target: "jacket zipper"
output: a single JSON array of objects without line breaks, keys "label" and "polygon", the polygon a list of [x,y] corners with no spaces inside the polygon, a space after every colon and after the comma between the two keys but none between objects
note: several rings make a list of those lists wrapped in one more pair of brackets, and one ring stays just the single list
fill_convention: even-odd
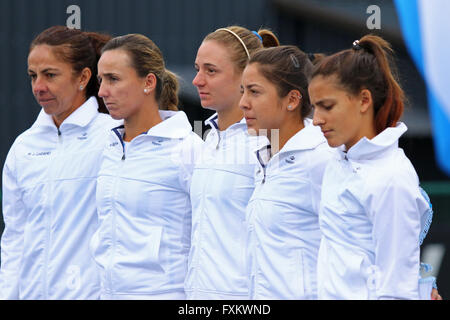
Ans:
[{"label": "jacket zipper", "polygon": [[[117,193],[119,186],[119,178],[116,174],[115,178],[114,187],[111,197],[112,202],[111,215],[112,213],[111,229],[112,243],[112,253],[110,257],[108,271],[108,276],[109,290],[111,295],[114,295],[113,279],[114,257],[115,259],[117,238],[116,231],[116,205]],[[122,146],[122,150],[123,152],[120,163],[118,164],[118,168],[117,172],[121,172],[123,168],[125,161],[126,157],[125,150],[125,144],[119,131],[115,129],[114,131],[118,138]]]},{"label": "jacket zipper", "polygon": [[[44,299],[47,300],[48,298],[49,285],[48,284],[48,273],[49,253],[51,245],[51,225],[53,213],[53,206],[49,205],[54,201],[48,201],[47,204],[50,210],[50,214],[46,218],[46,244],[45,251],[44,274]],[[57,129],[58,142],[57,143],[57,151],[62,144],[62,134],[59,127]],[[54,179],[52,179],[51,189],[55,188],[54,187]],[[50,193],[53,194],[53,192]]]},{"label": "jacket zipper", "polygon": [[126,159],[125,150],[125,145],[122,137],[120,133],[117,129],[118,128],[112,130],[114,131],[114,132],[117,136],[122,146],[123,153],[122,158],[122,160],[125,160]]}]

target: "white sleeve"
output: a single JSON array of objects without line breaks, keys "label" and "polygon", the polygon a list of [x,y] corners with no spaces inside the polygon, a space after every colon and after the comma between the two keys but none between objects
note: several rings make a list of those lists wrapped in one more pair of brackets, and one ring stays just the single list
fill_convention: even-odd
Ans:
[{"label": "white sleeve", "polygon": [[0,298],[5,299],[19,299],[18,285],[19,281],[19,273],[23,248],[24,234],[24,229],[26,221],[26,212],[16,180],[15,169],[14,147],[12,147],[6,159],[3,171],[2,190],[2,195],[3,215],[5,226],[1,241],[1,259],[0,282]]},{"label": "white sleeve", "polygon": [[192,135],[186,138],[181,148],[179,157],[180,165],[180,181],[183,188],[189,194],[192,176],[195,165],[202,154],[202,148],[204,143],[202,139],[196,134],[192,132]]},{"label": "white sleeve", "polygon": [[418,299],[418,289],[420,262],[420,254],[419,237],[421,230],[421,210],[424,200],[417,187],[410,178],[401,180],[402,177],[393,177],[388,183],[368,197],[368,212],[373,224],[372,234],[375,247],[375,273],[376,277],[375,296],[379,299]]}]

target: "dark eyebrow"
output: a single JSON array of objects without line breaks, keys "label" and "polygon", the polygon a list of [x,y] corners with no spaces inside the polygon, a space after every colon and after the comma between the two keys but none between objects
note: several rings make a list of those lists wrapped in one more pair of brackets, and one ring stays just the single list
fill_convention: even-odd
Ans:
[{"label": "dark eyebrow", "polygon": [[332,99],[323,99],[318,101],[312,104],[315,106],[316,105],[321,106],[325,106],[323,105],[327,104],[327,102],[335,103],[336,102]]},{"label": "dark eyebrow", "polygon": [[97,79],[98,78],[102,77],[100,76],[105,77],[118,76],[117,74],[113,73],[105,73],[100,75],[100,74],[97,75]]},{"label": "dark eyebrow", "polygon": [[[43,70],[40,72],[45,73],[51,71],[55,72],[59,72],[59,70],[55,68],[47,68]],[[31,72],[35,73],[36,72],[30,69],[28,69],[29,74]]]},{"label": "dark eyebrow", "polygon": [[262,87],[260,85],[256,84],[250,84],[245,87],[248,89],[248,90],[253,88],[256,87]]},{"label": "dark eyebrow", "polygon": [[206,67],[213,67],[217,68],[217,66],[213,64],[209,63],[204,63],[203,65]]}]

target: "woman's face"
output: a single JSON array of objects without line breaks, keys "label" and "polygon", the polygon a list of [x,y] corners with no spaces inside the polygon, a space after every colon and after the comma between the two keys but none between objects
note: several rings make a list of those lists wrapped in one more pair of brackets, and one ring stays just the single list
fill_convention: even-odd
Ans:
[{"label": "woman's face", "polygon": [[338,85],[338,81],[335,75],[325,77],[321,76],[317,76],[313,78],[309,85],[309,94],[314,110],[313,124],[319,126],[328,142],[331,147],[337,147],[344,144],[348,149],[360,140],[364,136],[362,122],[361,103],[359,97],[352,95]]},{"label": "woman's face", "polygon": [[47,45],[36,45],[28,55],[28,73],[31,79],[32,92],[37,101],[43,108],[45,112],[53,117],[58,125],[82,104],[85,99],[84,92],[80,89],[80,85],[88,81],[81,81],[81,76],[76,76],[70,64],[60,60],[54,53],[52,47]]},{"label": "woman's face", "polygon": [[242,97],[239,106],[243,110],[249,132],[255,132],[259,135],[263,134],[261,130],[279,129],[285,121],[287,114],[286,110],[289,103],[289,97],[280,98],[278,94],[276,86],[264,77],[259,71],[259,63],[252,63],[245,68],[243,74],[241,87]]},{"label": "woman's face", "polygon": [[195,62],[196,75],[192,82],[197,87],[202,107],[218,111],[224,110],[232,107],[238,104],[241,94],[240,95],[241,74],[237,71],[235,66],[226,47],[222,44],[213,40],[207,40],[201,44],[198,50]]},{"label": "woman's face", "polygon": [[131,61],[127,52],[120,49],[113,49],[103,53],[98,63],[98,79],[100,83],[99,93],[98,94],[103,100],[112,118],[117,119],[127,119],[137,113],[140,108],[144,103],[145,95],[144,91],[145,87],[145,78],[139,77],[136,71],[131,65]]}]

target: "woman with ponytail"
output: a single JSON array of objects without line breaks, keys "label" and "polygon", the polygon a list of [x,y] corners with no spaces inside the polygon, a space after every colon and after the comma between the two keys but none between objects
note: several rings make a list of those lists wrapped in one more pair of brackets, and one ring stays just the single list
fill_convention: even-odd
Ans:
[{"label": "woman with ponytail", "polygon": [[264,29],[255,32],[239,26],[231,26],[224,28],[220,28],[206,36],[198,50],[195,62],[196,76],[192,83],[197,87],[202,107],[216,111],[205,123],[212,128],[207,136],[200,161],[196,164],[193,174],[191,190],[192,214],[192,240],[185,288],[188,299],[248,299],[248,289],[245,262],[246,230],[245,219],[245,211],[254,187],[254,172],[256,165],[252,152],[262,139],[247,134],[246,122],[238,105],[242,95],[240,91],[242,73],[250,58],[256,51],[266,46],[276,46],[280,43],[271,31]]},{"label": "woman with ponytail", "polygon": [[312,112],[307,87],[313,66],[311,58],[295,46],[281,46],[260,50],[253,55],[243,73],[242,82],[243,95],[240,102],[250,134],[265,135],[268,139],[267,144],[254,151],[254,157],[258,165],[255,174],[255,190],[250,199],[246,214],[247,224],[246,262],[250,293],[249,299],[317,299],[316,263],[321,237],[318,218],[323,172],[333,154],[319,128],[312,125],[312,120],[307,116]]},{"label": "woman with ponytail", "polygon": [[378,36],[368,35],[354,42],[352,48],[324,58],[314,70],[309,87],[310,98],[315,110],[313,122],[320,127],[330,146],[338,148],[338,156],[329,163],[324,174],[319,219],[322,237],[318,260],[318,299],[430,299],[431,285],[424,293],[419,285],[420,253],[420,243],[425,235],[427,216],[430,212],[429,204],[422,194],[415,169],[398,144],[399,138],[407,129],[405,124],[399,121],[403,111],[404,93],[396,80],[390,63],[392,51],[388,43]]},{"label": "woman with ponytail", "polygon": [[40,33],[31,44],[28,57],[28,70],[33,94],[42,109],[32,127],[17,137],[8,154],[3,171],[3,214],[5,225],[1,246],[0,299],[98,299],[100,289],[99,275],[94,262],[89,255],[89,240],[98,225],[95,198],[96,181],[105,138],[114,122],[107,114],[101,113],[106,111],[103,102],[98,99],[97,64],[101,48],[109,40],[109,36],[91,32],[87,32],[56,25]]},{"label": "woman with ponytail", "polygon": [[189,197],[190,183],[194,160],[203,141],[194,133],[185,113],[177,110],[178,100],[177,96],[178,84],[176,76],[166,69],[161,51],[151,40],[141,34],[131,34],[111,39],[104,47],[98,64],[99,94],[114,119],[121,120],[122,124],[111,130],[102,159],[96,194],[99,220],[99,227],[92,238],[91,245],[92,254],[100,270],[102,299],[185,299],[183,283],[185,278],[190,242],[191,218],[191,205]]}]

